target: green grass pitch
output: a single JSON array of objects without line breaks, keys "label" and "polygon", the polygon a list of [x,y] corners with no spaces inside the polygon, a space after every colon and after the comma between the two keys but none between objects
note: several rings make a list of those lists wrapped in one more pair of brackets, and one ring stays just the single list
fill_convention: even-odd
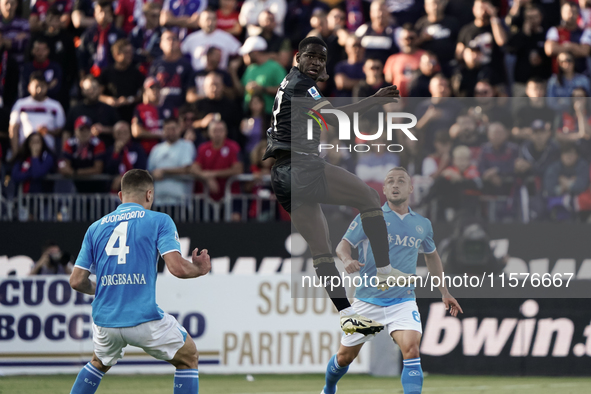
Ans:
[{"label": "green grass pitch", "polygon": [[[427,375],[425,379],[423,393],[452,394],[521,394],[525,393],[540,394],[575,394],[591,392],[591,378],[543,377],[512,377]],[[319,394],[323,386],[323,375],[254,375],[254,381],[247,381],[246,375],[200,375],[200,394]],[[164,394],[173,392],[173,375],[106,375],[96,394]],[[18,376],[0,377],[0,394],[68,394],[75,377],[74,375],[40,376]],[[338,394],[403,394],[402,388],[398,377],[386,378],[352,374],[344,377],[339,384]]]}]

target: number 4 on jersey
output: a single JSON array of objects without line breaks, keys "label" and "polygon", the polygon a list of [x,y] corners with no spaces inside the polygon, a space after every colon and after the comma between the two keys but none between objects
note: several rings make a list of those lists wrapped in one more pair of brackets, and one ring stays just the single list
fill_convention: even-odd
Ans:
[{"label": "number 4 on jersey", "polygon": [[[105,251],[108,256],[118,256],[118,264],[126,264],[126,256],[129,252],[129,246],[126,245],[127,238],[128,222],[126,221],[119,224],[114,230],[105,247]],[[119,246],[115,248],[115,246],[115,245],[119,239]]]}]

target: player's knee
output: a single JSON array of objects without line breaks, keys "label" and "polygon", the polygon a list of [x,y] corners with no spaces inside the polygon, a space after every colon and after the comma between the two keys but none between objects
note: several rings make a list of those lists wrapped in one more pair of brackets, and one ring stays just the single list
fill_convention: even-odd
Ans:
[{"label": "player's knee", "polygon": [[352,352],[348,351],[343,351],[339,350],[337,354],[337,362],[339,366],[344,367],[349,365],[355,360],[356,356],[357,355]]},{"label": "player's knee", "polygon": [[419,349],[419,345],[417,344],[411,344],[413,345],[406,346],[402,349],[403,357],[404,359],[408,359],[419,358],[420,356]]},{"label": "player's knee", "polygon": [[381,201],[380,194],[374,189],[368,186],[366,186],[365,192],[361,206],[356,208],[361,209],[361,211],[374,208],[379,208],[381,205]]}]

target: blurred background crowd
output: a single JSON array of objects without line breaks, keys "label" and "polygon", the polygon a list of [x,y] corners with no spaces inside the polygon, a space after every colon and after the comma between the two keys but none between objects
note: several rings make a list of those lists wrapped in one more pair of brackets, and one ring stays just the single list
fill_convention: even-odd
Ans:
[{"label": "blurred background crowd", "polygon": [[[144,0],[0,0],[0,164],[2,199],[0,215],[5,221],[13,198],[51,193],[58,195],[118,192],[120,176],[131,168],[149,169],[156,181],[156,206],[175,206],[189,195],[200,194],[213,204],[240,195],[247,197],[226,205],[226,220],[289,220],[275,203],[267,180],[272,160],[261,161],[276,91],[293,64],[299,41],[310,35],[321,37],[328,45],[327,82],[318,84],[325,96],[364,98],[393,83],[405,98],[398,106],[417,115],[416,142],[399,135],[402,153],[377,152],[355,155],[346,149],[329,151],[326,160],[352,171],[379,191],[386,171],[397,164],[407,167],[415,185],[412,205],[434,220],[451,220],[462,208],[491,221],[588,220],[591,209],[590,171],[591,147],[591,82],[591,1],[541,0]],[[324,142],[339,145],[333,130],[322,136]],[[20,220],[37,220],[39,215],[19,212]],[[256,205],[248,196],[257,196]]]}]

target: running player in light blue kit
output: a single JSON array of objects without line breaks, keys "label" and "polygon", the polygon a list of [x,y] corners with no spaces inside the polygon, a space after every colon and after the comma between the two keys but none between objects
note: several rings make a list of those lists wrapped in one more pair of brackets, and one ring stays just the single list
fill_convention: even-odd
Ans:
[{"label": "running player in light blue kit", "polygon": [[[414,295],[414,284],[407,287],[390,287],[386,286],[382,289],[370,286],[357,288],[353,308],[360,314],[368,318],[382,322],[387,328],[390,335],[401,349],[404,362],[401,378],[404,394],[420,394],[422,390],[423,374],[420,363],[419,346],[422,333],[421,321]],[[384,182],[383,191],[388,201],[382,208],[388,229],[389,255],[391,265],[402,272],[415,274],[418,254],[424,253],[427,266],[431,275],[441,277],[443,272],[442,265],[433,240],[433,229],[430,221],[414,212],[408,207],[408,199],[413,190],[410,177],[403,167],[396,167],[389,171]],[[337,254],[343,262],[348,273],[359,271],[363,278],[365,274],[369,277],[376,276],[376,267],[370,244],[362,228],[359,215],[351,224],[336,249]],[[340,349],[329,361],[326,373],[326,384],[321,394],[335,394],[337,381],[347,372],[349,366],[357,356],[364,343],[374,337],[356,333],[342,337]],[[446,307],[454,317],[462,310],[460,305],[443,285],[439,289]],[[359,260],[354,260],[351,255],[351,247],[358,248]]]},{"label": "running player in light blue kit", "polygon": [[[129,345],[140,347],[153,357],[167,361],[176,367],[174,382],[174,394],[198,394],[198,353],[194,342],[185,329],[170,315],[162,311],[156,303],[155,290],[158,256],[162,256],[170,272],[178,278],[194,278],[207,274],[211,268],[210,257],[205,249],[198,254],[198,248],[192,252],[192,263],[181,256],[179,237],[174,222],[168,215],[150,210],[154,197],[153,179],[147,171],[134,169],[129,171],[122,177],[119,195],[122,203],[115,211],[92,224],[87,231],[70,280],[71,287],[80,292],[95,296],[92,306],[94,352],[92,360],[82,368],[71,390],[71,394],[95,394],[103,376],[124,354],[123,348]],[[96,273],[97,283],[89,279],[91,272]]]}]

